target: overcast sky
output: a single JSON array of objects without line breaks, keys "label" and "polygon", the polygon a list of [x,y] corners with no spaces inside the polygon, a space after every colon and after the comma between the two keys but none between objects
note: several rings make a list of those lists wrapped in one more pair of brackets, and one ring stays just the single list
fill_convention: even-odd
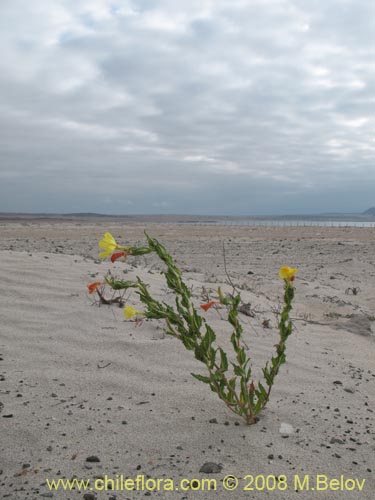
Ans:
[{"label": "overcast sky", "polygon": [[0,211],[55,212],[238,214],[307,213],[331,211],[362,211],[375,204],[374,87],[375,6],[370,0],[0,0]]}]

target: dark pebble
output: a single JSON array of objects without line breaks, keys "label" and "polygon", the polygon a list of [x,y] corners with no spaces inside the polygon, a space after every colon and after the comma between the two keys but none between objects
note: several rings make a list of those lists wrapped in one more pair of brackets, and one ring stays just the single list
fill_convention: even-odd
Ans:
[{"label": "dark pebble", "polygon": [[96,456],[90,456],[86,458],[86,462],[94,463],[96,462],[100,462],[100,459]]},{"label": "dark pebble", "polygon": [[343,440],[338,438],[332,437],[330,441],[330,444],[343,444],[346,442]]},{"label": "dark pebble", "polygon": [[216,473],[220,473],[222,470],[222,466],[219,464],[218,464],[211,462],[205,462],[207,463],[203,464],[199,471],[199,472],[208,473],[206,474]]}]

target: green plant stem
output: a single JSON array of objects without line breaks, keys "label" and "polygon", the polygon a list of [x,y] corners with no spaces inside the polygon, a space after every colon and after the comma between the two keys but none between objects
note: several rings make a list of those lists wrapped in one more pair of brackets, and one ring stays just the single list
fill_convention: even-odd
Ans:
[{"label": "green plant stem", "polygon": [[[241,300],[240,295],[225,297],[219,288],[219,301],[227,307],[228,321],[232,327],[231,343],[235,356],[231,363],[235,375],[229,379],[226,375],[229,369],[227,354],[220,348],[215,348],[216,334],[206,321],[197,311],[192,301],[191,292],[184,282],[180,271],[166,249],[155,239],[151,238],[145,232],[149,247],[132,248],[132,254],[139,255],[155,252],[166,266],[164,273],[168,288],[175,293],[175,307],[153,298],[146,284],[138,277],[136,282],[116,280],[107,277],[107,283],[116,290],[130,288],[134,288],[141,301],[146,307],[145,316],[150,319],[164,319],[166,323],[165,333],[179,339],[187,349],[193,351],[196,359],[205,365],[209,376],[191,374],[197,379],[209,385],[210,387],[233,413],[244,418],[248,425],[253,424],[258,420],[257,415],[265,406],[269,400],[273,384],[281,366],[285,361],[286,340],[292,332],[292,325],[289,315],[294,297],[294,288],[290,280],[284,280],[284,305],[278,325],[280,339],[276,347],[276,353],[263,369],[267,391],[259,380],[256,387],[251,379],[251,359],[246,352],[247,347],[242,339],[243,329],[238,316],[238,308]],[[220,362],[216,359],[219,352]]]}]

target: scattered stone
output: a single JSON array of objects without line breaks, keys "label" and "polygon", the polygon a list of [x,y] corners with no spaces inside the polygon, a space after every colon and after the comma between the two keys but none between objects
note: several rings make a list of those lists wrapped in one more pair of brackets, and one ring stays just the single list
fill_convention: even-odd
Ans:
[{"label": "scattered stone", "polygon": [[274,455],[273,454],[269,454],[267,458],[271,460],[275,459],[274,458]]},{"label": "scattered stone", "polygon": [[209,423],[216,424],[218,424],[218,422],[216,418],[213,418],[209,420]]},{"label": "scattered stone", "polygon": [[283,438],[284,437],[288,437],[294,433],[294,429],[292,425],[282,422],[284,423],[281,423],[279,431]]},{"label": "scattered stone", "polygon": [[96,500],[96,498],[95,494],[91,493],[86,493],[83,495],[83,499],[86,500]]},{"label": "scattered stone", "polygon": [[46,493],[41,493],[40,496],[46,498],[53,498],[53,496],[54,496],[52,492],[44,492]]},{"label": "scattered stone", "polygon": [[95,463],[101,462],[100,461],[100,459],[96,456],[92,455],[94,456],[90,456],[86,458],[86,462]]},{"label": "scattered stone", "polygon": [[333,382],[333,384],[338,385],[343,385],[341,381],[339,380],[337,380]]},{"label": "scattered stone", "polygon": [[211,462],[205,462],[207,463],[203,464],[199,471],[200,472],[209,474],[220,473],[222,470],[222,466],[219,464],[218,464]]},{"label": "scattered stone", "polygon": [[339,438],[332,437],[330,441],[330,444],[344,444],[345,442],[345,441]]},{"label": "scattered stone", "polygon": [[12,418],[13,416],[13,414],[5,414],[4,413],[3,418]]},{"label": "scattered stone", "polygon": [[345,387],[344,390],[345,392],[353,394],[354,392],[355,394],[355,389],[351,387]]},{"label": "scattered stone", "polygon": [[245,315],[253,318],[255,317],[255,313],[252,311],[250,303],[243,303],[238,307],[238,311]]},{"label": "scattered stone", "polygon": [[264,319],[262,323],[262,327],[266,329],[270,329],[271,328],[270,323],[271,320],[269,319]]}]

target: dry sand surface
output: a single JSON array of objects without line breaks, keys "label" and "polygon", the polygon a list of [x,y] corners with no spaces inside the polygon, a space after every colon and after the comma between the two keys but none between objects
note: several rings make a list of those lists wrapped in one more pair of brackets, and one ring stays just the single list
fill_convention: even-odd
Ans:
[{"label": "dry sand surface", "polygon": [[[260,228],[96,220],[46,221],[0,221],[1,310],[0,333],[0,499],[20,500],[45,498],[62,499],[217,499],[233,500],[250,498],[289,499],[374,499],[375,323],[375,230],[360,228]],[[283,283],[277,277],[279,265],[298,266],[297,292],[293,312],[295,331],[288,341],[286,362],[273,389],[271,400],[256,425],[248,426],[230,412],[206,386],[191,377],[190,372],[204,373],[204,367],[173,338],[163,336],[162,323],[147,321],[140,326],[124,321],[122,309],[115,305],[98,307],[87,293],[86,284],[101,278],[109,268],[119,277],[132,278],[138,275],[148,282],[157,297],[170,301],[156,258],[148,256],[113,264],[98,261],[97,242],[107,229],[120,241],[132,244],[143,241],[144,228],[165,244],[180,266],[198,304],[204,300],[203,287],[213,299],[219,283],[229,292],[223,261],[223,240],[228,273],[255,317],[242,315],[247,343],[257,371],[272,352],[277,336],[275,311],[280,303]],[[49,491],[44,480],[76,477],[80,479],[135,477],[140,474],[151,478],[172,478],[177,486],[181,478],[217,479],[217,491],[65,491]],[[294,476],[308,475],[312,489],[317,474],[344,480],[348,486],[366,479],[361,492],[356,483],[354,491],[295,491]],[[246,475],[287,476],[287,491],[243,491]],[[213,308],[205,314],[225,346],[231,331]],[[228,473],[240,478],[236,491],[225,491],[221,481]],[[199,472],[207,461],[219,465],[220,472],[213,473]],[[280,434],[280,424],[289,424],[294,430],[289,436]],[[128,304],[140,307],[135,293],[125,295]]]}]

